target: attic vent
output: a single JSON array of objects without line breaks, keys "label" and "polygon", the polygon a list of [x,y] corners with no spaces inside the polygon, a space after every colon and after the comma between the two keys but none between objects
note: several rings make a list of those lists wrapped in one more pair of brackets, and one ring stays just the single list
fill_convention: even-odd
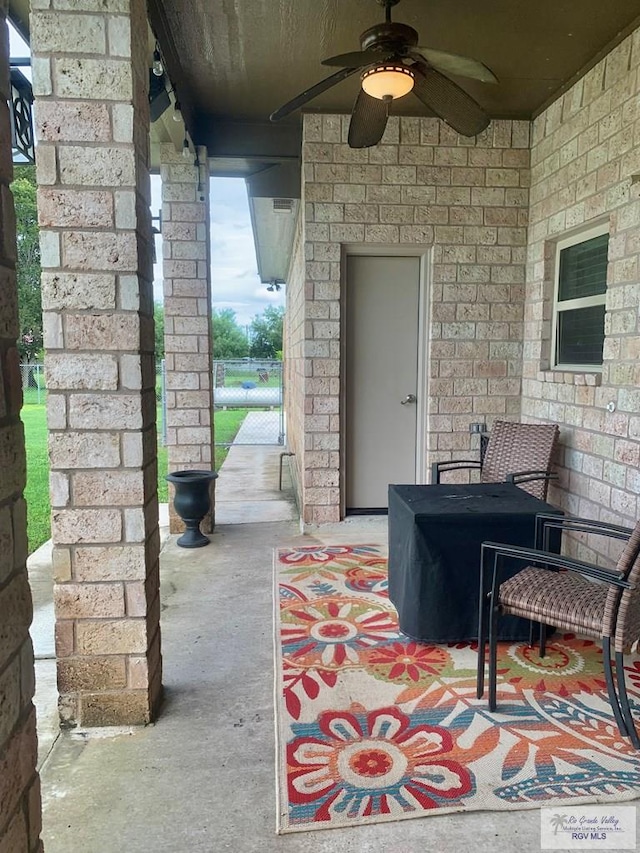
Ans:
[{"label": "attic vent", "polygon": [[273,211],[278,212],[291,213],[293,208],[293,200],[284,198],[273,198]]}]

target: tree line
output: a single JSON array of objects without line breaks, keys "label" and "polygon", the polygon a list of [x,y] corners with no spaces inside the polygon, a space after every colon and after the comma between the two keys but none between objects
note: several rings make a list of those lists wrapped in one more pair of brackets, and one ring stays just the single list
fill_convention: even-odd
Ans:
[{"label": "tree line", "polygon": [[[41,267],[36,195],[37,190],[35,166],[16,166],[11,187],[13,193],[16,217],[17,247],[17,284],[20,334],[17,343],[22,363],[32,363],[42,357],[43,339],[41,284]],[[212,330],[214,345],[214,359],[252,358],[282,358],[282,333],[284,308],[269,306],[260,314],[256,315],[248,326],[243,328],[238,324],[235,312],[229,308],[213,311]],[[164,358],[164,307],[157,302],[154,309],[156,360]]]},{"label": "tree line", "polygon": [[[282,359],[284,308],[269,306],[260,314],[255,316],[250,324],[244,327],[239,324],[234,309],[214,309],[211,321],[213,342],[213,355],[216,360],[251,358]],[[164,358],[164,306],[156,302],[154,309],[155,331],[155,348],[157,361]]]}]

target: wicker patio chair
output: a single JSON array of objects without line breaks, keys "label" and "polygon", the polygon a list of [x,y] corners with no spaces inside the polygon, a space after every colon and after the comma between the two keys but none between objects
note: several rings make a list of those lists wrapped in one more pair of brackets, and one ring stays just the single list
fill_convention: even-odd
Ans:
[{"label": "wicker patio chair", "polygon": [[[497,645],[496,623],[499,614],[510,614],[564,630],[602,640],[605,677],[610,703],[621,735],[630,739],[636,749],[640,749],[640,742],[630,710],[624,675],[624,655],[640,637],[640,520],[632,529],[586,519],[545,515],[536,518],[536,544],[544,546],[546,550],[530,549],[488,542],[482,545],[480,622],[479,629],[477,685],[478,699],[484,694],[486,623],[489,616],[489,710],[496,711]],[[554,530],[584,532],[618,539],[626,542],[615,568],[609,569],[548,552],[549,532]],[[510,579],[499,584],[500,564],[505,557],[529,564]],[[493,568],[491,593],[485,598],[485,580]],[[616,691],[612,668],[612,643],[615,656]],[[544,656],[544,629],[541,633],[540,655]]]},{"label": "wicker patio chair", "polygon": [[482,460],[455,460],[432,463],[432,483],[441,483],[441,473],[454,470],[475,469],[480,470],[480,481],[484,483],[510,481],[520,486],[534,496],[542,500],[546,500],[548,481],[558,476],[550,472],[551,459],[558,439],[559,429],[556,424],[535,424],[495,421]]}]

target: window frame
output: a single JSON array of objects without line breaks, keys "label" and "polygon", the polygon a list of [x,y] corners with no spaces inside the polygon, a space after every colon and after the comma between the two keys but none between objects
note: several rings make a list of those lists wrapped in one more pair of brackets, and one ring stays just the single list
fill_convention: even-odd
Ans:
[{"label": "window frame", "polygon": [[[599,373],[602,369],[602,361],[598,364],[576,364],[557,361],[558,345],[558,316],[566,311],[602,305],[606,307],[607,288],[602,294],[568,300],[559,301],[560,277],[560,260],[562,251],[569,248],[606,234],[610,238],[610,226],[608,222],[604,222],[560,240],[556,243],[553,302],[551,336],[551,354],[550,365],[552,370]],[[609,261],[607,258],[607,269]],[[603,327],[603,338],[605,337]]]}]

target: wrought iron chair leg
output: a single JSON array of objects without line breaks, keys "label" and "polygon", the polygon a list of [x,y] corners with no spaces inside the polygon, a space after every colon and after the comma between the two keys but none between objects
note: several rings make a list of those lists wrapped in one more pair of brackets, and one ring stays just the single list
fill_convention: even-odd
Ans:
[{"label": "wrought iron chair leg", "polygon": [[543,622],[540,623],[539,638],[539,657],[544,658],[546,654],[546,624]]},{"label": "wrought iron chair leg", "polygon": [[529,633],[528,646],[532,648],[535,644],[535,637],[534,639],[535,631],[535,627],[537,623],[533,619],[529,619]]},{"label": "wrought iron chair leg", "polygon": [[627,728],[622,716],[618,696],[615,687],[611,663],[611,646],[609,637],[603,637],[603,651],[604,667],[608,693],[609,699],[615,719],[621,735],[625,737],[629,735]]},{"label": "wrought iron chair leg", "polygon": [[618,685],[618,693],[620,700],[620,704],[625,724],[626,730],[635,749],[640,749],[640,742],[631,712],[626,688],[624,672],[624,658],[622,652],[616,652],[615,656],[616,674]]},{"label": "wrought iron chair leg", "polygon": [[484,694],[485,654],[486,656],[486,612],[487,608],[482,597],[481,598],[479,612],[479,618],[477,664],[477,698],[481,698]]},{"label": "wrought iron chair leg", "polygon": [[489,680],[489,710],[493,713],[496,709],[497,677],[497,622],[499,607],[491,605],[490,610],[489,641],[489,672],[488,676]]}]

